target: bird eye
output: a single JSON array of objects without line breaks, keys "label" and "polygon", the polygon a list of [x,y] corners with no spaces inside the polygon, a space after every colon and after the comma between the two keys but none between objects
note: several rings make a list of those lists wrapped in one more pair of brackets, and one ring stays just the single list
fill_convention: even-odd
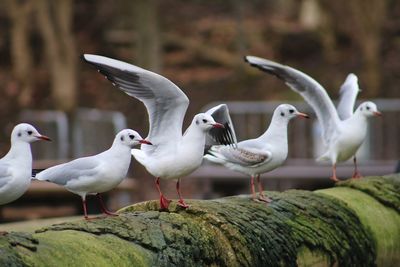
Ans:
[{"label": "bird eye", "polygon": [[368,106],[365,108],[368,110],[370,110],[370,107]]},{"label": "bird eye", "polygon": [[33,132],[29,130],[28,132],[27,130],[28,135],[32,135]]},{"label": "bird eye", "polygon": [[132,141],[135,137],[134,135],[129,135],[129,137]]},{"label": "bird eye", "polygon": [[201,120],[204,122],[202,123],[206,123],[209,122],[205,119]]},{"label": "bird eye", "polygon": [[290,113],[294,113],[294,110],[292,109],[289,110]]},{"label": "bird eye", "polygon": [[282,112],[279,114],[283,117],[285,114]]}]

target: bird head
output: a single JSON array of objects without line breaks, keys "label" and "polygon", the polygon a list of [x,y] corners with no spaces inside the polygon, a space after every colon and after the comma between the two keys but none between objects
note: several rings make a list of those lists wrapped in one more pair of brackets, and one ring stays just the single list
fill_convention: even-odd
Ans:
[{"label": "bird head", "polygon": [[194,117],[193,122],[195,125],[204,131],[207,131],[211,129],[212,128],[224,128],[224,125],[215,121],[213,117],[211,115],[204,113],[199,113]]},{"label": "bird head", "polygon": [[40,140],[50,141],[52,140],[48,137],[39,133],[36,128],[29,124],[25,123],[21,123],[21,124],[16,125],[13,130],[11,136],[11,141],[14,142],[20,141],[28,143],[31,143]]},{"label": "bird head", "polygon": [[299,112],[293,105],[287,104],[281,104],[276,108],[274,112],[274,116],[277,116],[281,118],[282,119],[290,120],[297,117],[304,118],[309,118],[309,116],[307,114]]},{"label": "bird head", "polygon": [[382,116],[382,114],[377,108],[376,104],[370,101],[366,101],[361,104],[360,105],[357,109],[357,112],[367,117],[378,116],[378,117]]},{"label": "bird head", "polygon": [[132,148],[137,145],[141,144],[145,144],[152,145],[152,143],[142,138],[140,134],[137,132],[131,129],[124,129],[117,134],[114,142],[117,142],[121,144],[129,147]]}]

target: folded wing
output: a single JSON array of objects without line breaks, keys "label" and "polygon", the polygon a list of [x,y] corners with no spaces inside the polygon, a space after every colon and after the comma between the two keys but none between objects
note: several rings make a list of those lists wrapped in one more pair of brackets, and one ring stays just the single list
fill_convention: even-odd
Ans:
[{"label": "folded wing", "polygon": [[271,160],[271,153],[267,151],[263,151],[249,148],[249,149],[240,148],[236,148],[225,146],[224,147],[220,146],[216,146],[211,148],[211,149],[208,153],[215,157],[216,157],[225,161],[247,167],[256,167],[261,164],[263,164]]},{"label": "folded wing", "polygon": [[0,192],[2,188],[2,187],[6,185],[12,178],[12,174],[10,170],[10,165],[6,163],[1,163],[0,161]]},{"label": "folded wing", "polygon": [[85,177],[96,175],[98,172],[97,168],[99,167],[100,163],[99,161],[92,157],[85,158],[80,158],[67,163],[62,164],[54,166],[44,170],[39,173],[37,173],[35,178],[38,180],[53,182],[53,183],[61,185],[66,185],[70,181],[80,178]]}]

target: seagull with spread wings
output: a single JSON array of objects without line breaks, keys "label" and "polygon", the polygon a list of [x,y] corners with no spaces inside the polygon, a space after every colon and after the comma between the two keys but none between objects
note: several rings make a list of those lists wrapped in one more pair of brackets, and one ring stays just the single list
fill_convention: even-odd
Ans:
[{"label": "seagull with spread wings", "polygon": [[234,142],[229,134],[229,130],[223,126],[226,122],[217,123],[209,113],[202,113],[195,115],[188,129],[182,134],[183,119],[189,104],[189,99],[176,85],[166,78],[160,75],[131,64],[102,56],[86,54],[82,58],[92,65],[118,88],[130,96],[138,99],[144,104],[148,112],[150,124],[148,138],[152,142],[153,146],[143,146],[139,149],[132,149],[132,155],[156,178],[155,183],[160,196],[160,209],[168,209],[170,201],[163,194],[160,188],[160,178],[176,180],[176,188],[179,198],[178,205],[184,208],[188,207],[181,195],[180,188],[180,179],[197,169],[202,162],[206,136],[211,129],[216,129],[211,134],[214,139],[226,143]]},{"label": "seagull with spread wings", "polygon": [[322,129],[324,142],[326,146],[326,152],[317,159],[321,161],[330,161],[332,165],[332,180],[338,181],[336,174],[336,166],[337,162],[345,161],[353,157],[355,169],[353,174],[353,178],[357,178],[361,177],[357,168],[356,153],[366,137],[368,125],[368,117],[383,115],[378,110],[376,104],[370,101],[364,102],[353,112],[356,98],[359,91],[356,75],[350,73],[341,88],[340,93],[341,97],[337,110],[324,88],[316,81],[305,73],[285,65],[280,64],[266,59],[252,56],[246,56],[245,59],[250,65],[270,74],[274,75],[285,82],[292,90],[300,94],[310,106],[314,109]]}]

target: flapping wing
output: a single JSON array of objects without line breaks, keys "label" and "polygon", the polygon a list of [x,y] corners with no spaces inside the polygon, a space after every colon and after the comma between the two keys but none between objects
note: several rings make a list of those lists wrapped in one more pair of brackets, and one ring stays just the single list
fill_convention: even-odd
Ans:
[{"label": "flapping wing", "polygon": [[340,89],[340,97],[337,109],[338,114],[341,120],[344,120],[352,116],[354,111],[354,107],[358,93],[360,90],[358,84],[358,79],[356,75],[351,73],[347,76],[347,77],[345,81],[342,85]]},{"label": "flapping wing", "polygon": [[308,75],[296,69],[268,60],[252,56],[246,56],[245,59],[251,66],[259,68],[261,70],[274,75],[285,82],[292,90],[300,94],[305,100],[314,110],[323,129],[323,134],[324,140],[327,144],[338,129],[338,125],[340,121],[336,110],[325,89],[321,85]]},{"label": "flapping wing", "polygon": [[62,164],[51,167],[40,172],[36,174],[36,179],[39,180],[52,182],[56,184],[62,185],[66,185],[70,181],[82,177],[95,175],[98,171],[97,169],[100,163],[99,161],[92,157],[87,157],[85,158],[80,158],[67,163]]},{"label": "flapping wing", "polygon": [[[130,96],[134,97],[143,102],[147,109],[149,116],[150,124],[148,138],[155,145],[151,147],[155,147],[159,144],[172,139],[178,139],[182,137],[182,127],[183,121],[189,102],[187,97],[176,85],[166,78],[157,74],[128,63],[101,56],[85,54],[83,57],[85,61],[95,66],[98,70],[101,73],[116,86]],[[150,146],[145,146],[151,150]]]},{"label": "flapping wing", "polygon": [[0,162],[0,189],[8,183],[12,178],[12,174],[9,167],[10,167],[9,164],[3,163]]},{"label": "flapping wing", "polygon": [[212,116],[216,122],[223,124],[225,128],[213,128],[209,130],[206,144],[209,145],[213,145],[217,144],[237,146],[237,140],[234,129],[232,121],[230,117],[229,110],[226,104],[221,104],[214,107],[205,112]]},{"label": "flapping wing", "polygon": [[229,147],[223,147],[218,151],[227,161],[244,166],[249,167],[255,167],[270,160],[271,160],[271,153],[267,151],[263,151],[252,149],[235,148]]}]

